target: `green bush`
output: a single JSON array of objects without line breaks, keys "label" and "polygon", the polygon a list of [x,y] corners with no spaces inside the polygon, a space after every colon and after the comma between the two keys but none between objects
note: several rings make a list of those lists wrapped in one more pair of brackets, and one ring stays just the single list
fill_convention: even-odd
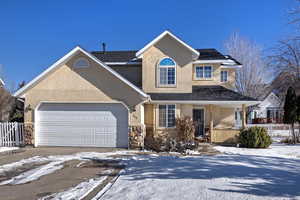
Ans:
[{"label": "green bush", "polygon": [[244,147],[251,148],[265,148],[269,147],[272,142],[271,138],[268,134],[266,129],[261,127],[250,127],[252,128],[245,129],[240,132],[239,136],[239,140],[240,144]]}]

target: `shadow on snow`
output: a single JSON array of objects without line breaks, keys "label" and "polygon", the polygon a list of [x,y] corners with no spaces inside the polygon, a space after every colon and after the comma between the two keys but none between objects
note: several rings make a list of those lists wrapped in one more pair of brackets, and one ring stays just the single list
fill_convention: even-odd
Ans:
[{"label": "shadow on snow", "polygon": [[[248,155],[222,155],[218,156],[187,157],[182,158],[171,156],[142,156],[134,157],[127,161],[128,166],[125,172],[129,180],[133,181],[147,179],[212,179],[221,178],[232,179],[234,180],[228,180],[225,184],[235,189],[224,189],[214,188],[214,186],[208,186],[210,190],[225,192],[231,192],[257,195],[262,196],[287,197],[294,197],[300,195],[300,160],[275,157],[256,156]],[[234,179],[239,179],[248,180],[247,183],[239,182]],[[257,183],[256,179],[263,179],[263,181]]]}]

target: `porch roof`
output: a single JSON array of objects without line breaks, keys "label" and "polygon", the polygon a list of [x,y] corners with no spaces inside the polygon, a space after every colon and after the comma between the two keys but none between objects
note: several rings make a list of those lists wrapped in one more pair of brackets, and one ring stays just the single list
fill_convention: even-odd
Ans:
[{"label": "porch roof", "polygon": [[256,99],[242,95],[241,94],[226,88],[222,86],[193,86],[192,91],[192,93],[148,93],[151,97],[152,102],[153,101],[188,101],[186,102],[195,101],[199,101],[218,102],[239,102],[242,104],[248,102],[258,103],[260,102]]}]

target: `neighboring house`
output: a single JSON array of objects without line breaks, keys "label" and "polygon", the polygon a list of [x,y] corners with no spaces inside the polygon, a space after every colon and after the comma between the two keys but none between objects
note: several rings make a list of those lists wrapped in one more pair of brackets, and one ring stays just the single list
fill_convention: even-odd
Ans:
[{"label": "neighboring house", "polygon": [[269,88],[269,92],[270,90],[275,92],[282,102],[284,102],[287,90],[289,87],[293,87],[294,88],[297,95],[300,95],[300,77],[298,77],[295,75],[288,72],[282,72],[278,74],[270,84]]},{"label": "neighboring house", "polygon": [[270,123],[282,123],[283,115],[283,106],[282,102],[278,96],[273,92],[271,92],[259,99],[262,102],[259,104],[254,106],[250,106],[249,123],[255,124]]},{"label": "neighboring house", "polygon": [[176,134],[175,125],[175,117],[191,116],[198,124],[196,132],[196,137],[202,137],[209,132],[211,141],[216,142],[232,141],[238,132],[235,119],[236,110],[245,110],[246,106],[253,105],[259,103],[255,99],[243,96],[233,91],[235,83],[235,70],[243,66],[229,56],[223,55],[214,49],[194,49],[167,30],[138,51],[99,51],[90,53],[78,46],[65,55],[41,74],[15,93],[15,96],[25,98],[25,122],[35,124],[34,142],[36,146],[85,146],[108,147],[128,147],[128,127],[139,127],[146,131],[146,135],[153,134],[159,137],[160,133],[166,133],[170,135]]}]

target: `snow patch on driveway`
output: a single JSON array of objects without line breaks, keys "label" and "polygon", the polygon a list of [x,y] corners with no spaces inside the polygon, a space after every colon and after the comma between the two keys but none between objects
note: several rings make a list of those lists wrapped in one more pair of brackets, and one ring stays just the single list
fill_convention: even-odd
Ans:
[{"label": "snow patch on driveway", "polygon": [[38,169],[33,169],[25,172],[17,176],[5,181],[1,182],[0,185],[13,184],[11,185],[22,184],[27,183],[37,179],[42,176],[45,175],[55,172],[55,171],[63,168],[63,164],[61,164],[65,161],[53,161],[55,162],[50,162],[50,163],[43,166],[36,168]]},{"label": "snow patch on driveway", "polygon": [[[109,176],[102,176],[104,177],[90,179],[87,181],[81,183],[74,187],[62,192],[54,194],[41,198],[39,199],[42,200],[52,199],[55,200],[73,200],[75,199],[80,200],[84,198],[85,197],[99,185]],[[103,172],[106,173],[110,173],[113,171],[111,170],[107,170]]]},{"label": "snow patch on driveway", "polygon": [[67,155],[42,157],[38,156],[27,159],[22,160],[17,162],[1,166],[0,167],[0,174],[20,167],[24,164],[32,163],[36,163],[51,162],[47,164],[31,170],[25,172],[8,180],[0,182],[0,185],[12,184],[13,185],[18,184],[22,184],[30,182],[36,180],[45,175],[50,174],[62,168],[64,163],[71,160],[84,160],[103,159],[110,160],[109,156],[120,154],[130,154],[134,151],[120,151],[118,152],[101,153],[93,152],[83,152],[71,155]]}]

